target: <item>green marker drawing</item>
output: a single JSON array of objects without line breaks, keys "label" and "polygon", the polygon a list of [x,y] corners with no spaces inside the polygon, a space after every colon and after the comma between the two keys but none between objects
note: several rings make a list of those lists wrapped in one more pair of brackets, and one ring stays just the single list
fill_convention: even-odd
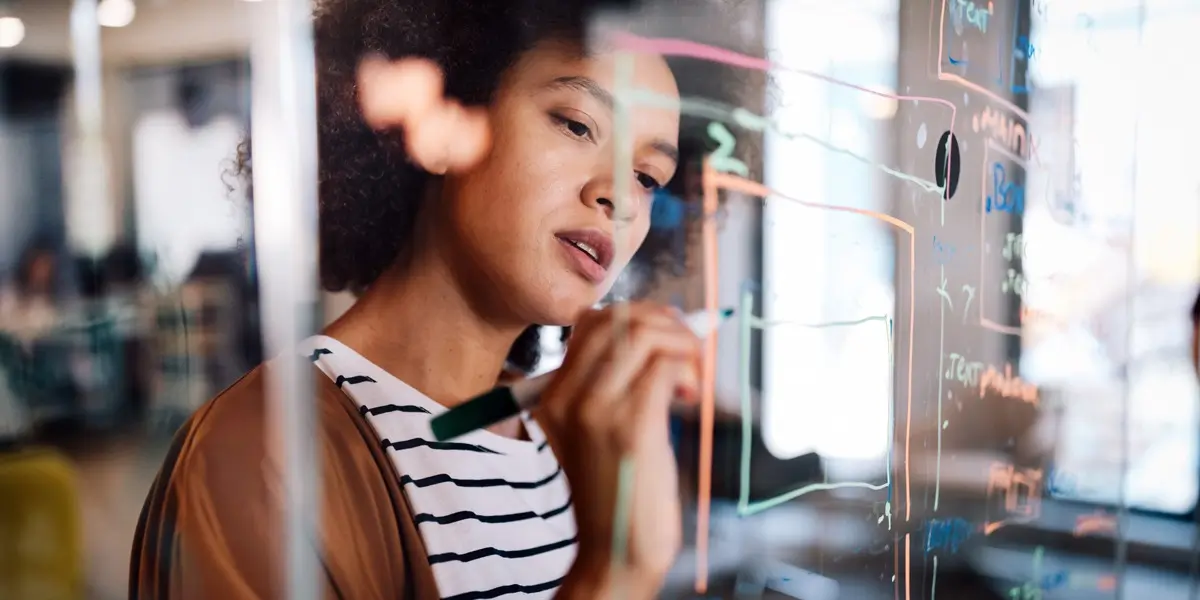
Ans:
[{"label": "green marker drawing", "polygon": [[707,129],[708,135],[720,145],[710,156],[710,163],[715,170],[722,172],[732,172],[744,177],[749,177],[749,170],[746,164],[732,156],[735,143],[735,139],[732,133],[722,124],[718,122],[711,122]]}]

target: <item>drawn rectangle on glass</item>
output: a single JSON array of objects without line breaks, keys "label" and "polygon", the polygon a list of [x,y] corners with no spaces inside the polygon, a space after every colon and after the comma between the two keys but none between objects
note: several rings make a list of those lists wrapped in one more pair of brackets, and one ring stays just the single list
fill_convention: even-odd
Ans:
[{"label": "drawn rectangle on glass", "polygon": [[1019,304],[1026,285],[1018,262],[1009,262],[1008,270],[1000,271],[995,265],[997,258],[1005,246],[1006,240],[1001,237],[990,241],[987,236],[989,219],[1014,217],[1020,219],[1026,203],[1027,162],[988,139],[985,144],[982,170],[980,204],[980,279],[978,287],[978,299],[980,326],[996,332],[1020,336],[1021,330],[1020,323],[1005,314],[1003,304],[997,308],[986,300],[998,291],[1001,298],[1017,294]]},{"label": "drawn rectangle on glass", "polygon": [[[709,166],[705,173],[706,200],[715,206],[714,198],[717,191],[726,190],[763,198],[777,197],[805,207],[838,213],[863,216],[885,223],[907,234],[909,288],[908,306],[910,310],[906,317],[911,329],[915,270],[915,243],[913,226],[889,215],[859,208],[821,204],[802,200],[779,193],[759,183],[733,175],[714,172]],[[883,446],[886,450],[885,471],[887,475],[886,483],[851,482],[810,484],[777,497],[752,503],[748,499],[748,438],[745,432],[753,418],[750,407],[746,358],[743,352],[743,385],[742,394],[743,444],[742,471],[739,512],[744,515],[762,511],[812,492],[840,488],[863,488],[871,490],[888,490],[885,516],[891,525],[893,446],[891,436],[885,435]],[[905,357],[906,380],[909,385],[905,398],[904,411],[906,422],[911,416],[911,366],[913,348],[910,330]],[[887,431],[896,431],[896,411],[889,400],[887,404]],[[909,478],[907,459],[909,441],[906,435],[904,477],[906,488],[904,503],[907,517],[909,495],[907,489]],[[743,342],[748,338],[747,311],[743,309]],[[884,346],[889,349],[889,365],[893,364],[892,342],[890,336]],[[892,329],[891,319],[881,315],[889,335]],[[743,306],[751,304],[749,300],[743,299]],[[887,369],[895,372],[895,367]]]},{"label": "drawn rectangle on glass", "polygon": [[[1027,112],[1012,101],[1013,94],[1028,94],[1027,64],[1035,52],[1026,36],[1019,35],[1019,2],[989,1],[985,4],[970,0],[944,0],[930,3],[930,45],[937,39],[937,52],[932,58],[937,79],[955,83],[969,91],[983,94],[1024,120],[1028,118]],[[969,77],[967,73],[973,61],[977,68],[987,68],[989,75]],[[971,48],[986,47],[986,52],[969,54]],[[957,32],[956,21],[962,22],[962,36]]]},{"label": "drawn rectangle on glass", "polygon": [[989,476],[984,533],[989,534],[1011,521],[1028,521],[1037,519],[1040,514],[1040,503],[1042,496],[1043,470],[1039,469],[1018,468],[1011,464],[997,462],[992,465]]}]

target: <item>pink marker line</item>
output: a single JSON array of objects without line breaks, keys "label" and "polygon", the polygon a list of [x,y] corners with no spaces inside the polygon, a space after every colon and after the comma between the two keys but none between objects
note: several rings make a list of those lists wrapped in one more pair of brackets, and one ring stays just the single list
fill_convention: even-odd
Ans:
[{"label": "pink marker line", "polygon": [[945,21],[947,0],[942,0],[941,7],[941,14],[938,37],[937,78],[942,81],[950,81],[970,90],[988,97],[997,103],[1020,116],[1023,120],[1028,121],[1028,113],[1008,98],[992,91],[957,74],[943,72],[943,59],[946,55],[945,50]]},{"label": "pink marker line", "polygon": [[622,33],[613,35],[620,48],[633,51],[660,54],[666,56],[683,56],[750,69],[765,71],[773,69],[792,72],[872,95],[902,101],[923,101],[944,106],[951,110],[953,125],[957,108],[955,104],[945,99],[934,97],[891,94],[861,86],[811,71],[783,66],[765,59],[747,55],[721,48],[687,40],[671,38],[649,38]]}]

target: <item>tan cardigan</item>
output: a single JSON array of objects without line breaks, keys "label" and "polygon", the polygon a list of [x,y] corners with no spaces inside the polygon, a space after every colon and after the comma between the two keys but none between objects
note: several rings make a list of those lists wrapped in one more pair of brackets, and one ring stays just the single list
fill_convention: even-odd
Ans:
[{"label": "tan cardigan", "polygon": [[[130,574],[130,599],[214,600],[273,599],[285,597],[284,552],[281,534],[281,469],[265,442],[270,432],[264,390],[264,369],[261,365],[198,410],[178,433],[145,502],[133,541]],[[370,426],[360,417],[355,405],[325,376],[314,368],[318,401],[316,451],[320,461],[323,510],[319,530],[322,598],[353,600],[435,600],[439,595],[420,537],[392,466]]]}]

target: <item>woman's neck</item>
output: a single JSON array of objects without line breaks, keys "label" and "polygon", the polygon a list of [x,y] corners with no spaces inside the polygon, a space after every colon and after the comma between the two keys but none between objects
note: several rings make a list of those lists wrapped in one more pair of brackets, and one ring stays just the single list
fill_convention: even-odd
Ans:
[{"label": "woman's neck", "polygon": [[367,359],[444,406],[453,406],[495,386],[511,345],[524,327],[519,325],[497,326],[473,309],[464,291],[444,268],[410,268],[403,274],[390,271],[381,276],[345,315],[326,328],[325,333],[352,348]]}]

